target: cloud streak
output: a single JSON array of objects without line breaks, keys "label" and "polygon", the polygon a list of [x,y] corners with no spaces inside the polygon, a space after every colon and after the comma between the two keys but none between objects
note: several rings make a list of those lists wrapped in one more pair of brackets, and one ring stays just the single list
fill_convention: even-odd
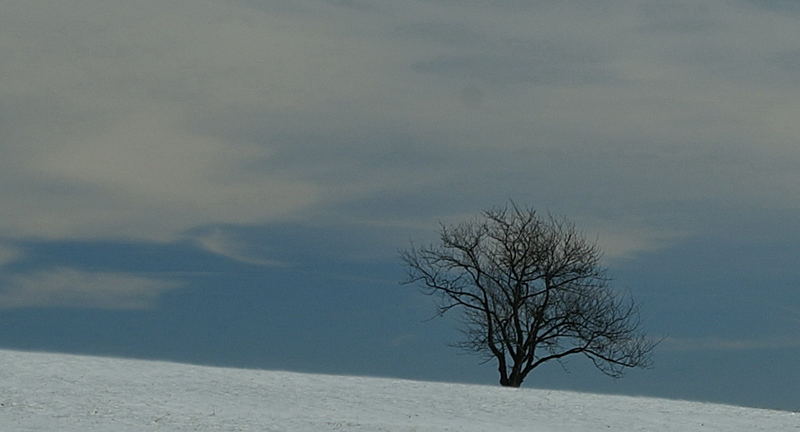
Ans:
[{"label": "cloud streak", "polygon": [[249,251],[248,244],[219,228],[215,228],[194,234],[190,237],[190,241],[196,244],[199,248],[217,255],[236,261],[247,264],[268,267],[284,267],[289,264],[279,260],[269,259],[261,257],[256,254]]},{"label": "cloud streak", "polygon": [[16,247],[7,245],[0,244],[0,266],[3,266],[21,259],[24,255],[23,251]]},{"label": "cloud streak", "polygon": [[176,282],[142,277],[123,273],[101,272],[90,272],[67,268],[56,268],[48,270],[40,270],[29,274],[15,275],[0,280],[0,308],[31,308],[54,307],[104,309],[147,309],[155,306],[160,295],[170,290],[178,288],[180,284]]},{"label": "cloud streak", "polygon": [[738,339],[713,337],[703,338],[676,338],[670,337],[665,339],[661,345],[661,349],[668,351],[703,351],[705,350],[724,351],[758,350],[771,349],[794,348],[800,347],[800,339],[788,337],[767,337],[756,339]]}]

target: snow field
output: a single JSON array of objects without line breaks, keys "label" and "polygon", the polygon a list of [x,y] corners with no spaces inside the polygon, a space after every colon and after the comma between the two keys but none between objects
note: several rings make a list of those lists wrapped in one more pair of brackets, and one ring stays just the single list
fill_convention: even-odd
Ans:
[{"label": "snow field", "polygon": [[400,432],[421,431],[535,431],[540,432],[583,431],[711,431],[730,432],[741,431],[800,432],[800,414],[695,402],[530,389],[510,389],[491,386],[422,382],[392,379],[304,374],[284,372],[219,368],[160,362],[0,350],[0,431],[118,432],[139,431],[374,431]]}]

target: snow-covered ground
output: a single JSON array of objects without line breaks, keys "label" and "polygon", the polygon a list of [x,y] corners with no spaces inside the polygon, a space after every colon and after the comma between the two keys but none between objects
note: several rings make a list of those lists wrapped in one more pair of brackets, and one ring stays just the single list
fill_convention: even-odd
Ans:
[{"label": "snow-covered ground", "polygon": [[335,376],[206,367],[160,362],[39,353],[0,351],[0,431],[118,432],[133,431],[513,431],[726,431],[800,432],[800,414],[693,402],[528,389],[508,389],[499,387],[357,377]]}]

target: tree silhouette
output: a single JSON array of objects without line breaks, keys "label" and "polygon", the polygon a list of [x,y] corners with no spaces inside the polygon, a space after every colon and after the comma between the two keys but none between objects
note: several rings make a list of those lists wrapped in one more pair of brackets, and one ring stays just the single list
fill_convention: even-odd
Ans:
[{"label": "tree silhouette", "polygon": [[601,252],[594,242],[588,241],[567,219],[550,216],[540,217],[533,209],[520,209],[512,202],[509,206],[484,211],[482,217],[452,226],[441,225],[439,242],[426,248],[412,247],[401,254],[409,272],[405,283],[419,285],[423,292],[439,299],[438,315],[458,309],[463,319],[463,338],[455,346],[484,355],[487,361],[496,360],[502,386],[519,387],[532,370],[546,362],[577,354],[587,356],[601,372],[619,378],[626,368],[648,366],[654,345],[640,333],[638,310],[633,300],[620,297],[611,289],[605,268],[600,265]]}]

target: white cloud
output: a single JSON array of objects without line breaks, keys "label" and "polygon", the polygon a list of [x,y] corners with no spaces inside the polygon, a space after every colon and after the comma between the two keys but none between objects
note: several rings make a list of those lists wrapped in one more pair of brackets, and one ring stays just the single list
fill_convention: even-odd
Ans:
[{"label": "white cloud", "polygon": [[62,307],[111,309],[145,309],[154,306],[158,298],[162,293],[180,286],[177,282],[149,278],[122,273],[89,272],[67,268],[58,268],[50,270],[44,270],[29,274],[9,276],[0,281],[0,308]]}]

